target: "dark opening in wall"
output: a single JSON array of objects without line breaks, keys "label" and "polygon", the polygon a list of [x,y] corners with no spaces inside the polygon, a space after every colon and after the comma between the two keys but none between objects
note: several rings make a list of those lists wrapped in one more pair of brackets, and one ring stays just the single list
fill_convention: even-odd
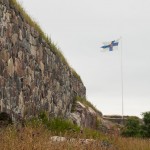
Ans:
[{"label": "dark opening in wall", "polygon": [[12,124],[12,120],[10,115],[9,114],[5,112],[1,112],[0,115],[0,126],[1,124],[4,125]]}]

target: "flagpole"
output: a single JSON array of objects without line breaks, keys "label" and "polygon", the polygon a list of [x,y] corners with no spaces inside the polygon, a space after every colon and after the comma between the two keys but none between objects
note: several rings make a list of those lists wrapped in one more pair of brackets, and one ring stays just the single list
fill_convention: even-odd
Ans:
[{"label": "flagpole", "polygon": [[124,124],[124,88],[123,75],[123,54],[122,43],[123,45],[122,41],[122,37],[120,38],[121,42],[121,91],[122,105],[122,124]]}]

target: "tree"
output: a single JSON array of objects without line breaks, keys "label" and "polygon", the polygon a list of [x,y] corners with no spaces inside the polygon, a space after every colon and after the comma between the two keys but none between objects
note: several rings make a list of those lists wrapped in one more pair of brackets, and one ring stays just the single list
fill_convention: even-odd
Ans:
[{"label": "tree", "polygon": [[146,112],[142,113],[143,117],[144,124],[141,126],[141,130],[140,133],[142,137],[148,137],[149,139],[150,135],[150,111],[148,112]]},{"label": "tree", "polygon": [[128,137],[135,137],[139,136],[140,127],[140,123],[139,118],[135,117],[129,117],[126,122],[125,125],[125,126],[122,131],[122,135]]}]

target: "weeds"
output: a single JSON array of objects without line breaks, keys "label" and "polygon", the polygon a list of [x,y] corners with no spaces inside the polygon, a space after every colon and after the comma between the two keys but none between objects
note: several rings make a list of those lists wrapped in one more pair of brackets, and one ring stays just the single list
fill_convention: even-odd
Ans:
[{"label": "weeds", "polygon": [[[59,136],[64,136],[68,140],[61,142],[52,142],[50,137],[54,136],[54,133],[42,126],[40,126],[36,128],[30,127],[32,126],[27,126],[18,131],[14,126],[10,126],[8,127],[3,129],[0,133],[0,149],[3,150],[63,150],[61,149],[68,150],[119,150],[149,150],[150,148],[150,140],[148,139],[127,138],[116,137],[110,138],[109,136],[101,137],[100,139],[92,140],[93,136],[91,136],[90,133],[92,132],[88,130],[84,130],[83,135],[75,133],[71,135],[77,135],[76,137],[74,136],[75,137],[70,136],[69,130],[68,132],[67,132],[63,135],[60,134]],[[85,143],[82,142],[82,138],[86,138],[90,139],[91,138],[92,139],[87,141],[90,141]],[[97,134],[95,130],[94,136],[97,136]],[[87,134],[86,137],[84,134]],[[90,136],[87,136],[89,133]]]},{"label": "weeds", "polygon": [[[32,118],[32,119],[25,122],[25,127],[19,129],[12,125],[5,128],[0,128],[0,149],[3,150],[25,150],[23,149],[32,150],[63,150],[61,149],[70,150],[123,150],[149,150],[150,146],[150,140],[148,139],[126,138],[122,138],[118,136],[113,136],[105,135],[95,130],[85,128],[84,127],[82,132],[80,132],[80,128],[74,125],[69,121],[58,118],[48,119],[46,113],[42,112],[39,116],[38,118]],[[53,141],[51,140],[53,136],[65,137],[66,140],[62,141]]]},{"label": "weeds", "polygon": [[81,96],[76,96],[74,100],[75,102],[78,101],[82,103],[83,105],[84,103],[84,106],[88,108],[89,107],[90,107],[96,112],[100,115],[102,115],[102,113],[98,110],[96,108],[93,104],[84,98],[80,97]]}]

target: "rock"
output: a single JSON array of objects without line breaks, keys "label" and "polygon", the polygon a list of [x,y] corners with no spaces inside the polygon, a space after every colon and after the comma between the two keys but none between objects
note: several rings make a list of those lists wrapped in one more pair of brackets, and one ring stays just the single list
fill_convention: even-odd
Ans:
[{"label": "rock", "polygon": [[15,58],[15,70],[18,76],[21,77],[23,76],[24,72],[23,68],[22,67],[22,61],[18,60],[20,59]]},{"label": "rock", "polygon": [[81,119],[80,114],[75,113],[71,113],[69,117],[73,122],[73,123],[79,125],[77,126],[81,126]]},{"label": "rock", "polygon": [[40,61],[40,68],[42,72],[42,76],[44,77],[44,65],[42,61]]},{"label": "rock", "polygon": [[22,42],[23,39],[22,30],[19,29],[19,38]]},{"label": "rock", "polygon": [[12,35],[12,25],[10,24],[8,24],[7,31],[7,36],[10,38]]},{"label": "rock", "polygon": [[0,8],[0,20],[3,16],[3,12]]},{"label": "rock", "polygon": [[19,95],[19,113],[21,116],[22,117],[23,117],[24,111],[24,103],[23,96],[23,92],[21,91]]},{"label": "rock", "polygon": [[6,18],[6,20],[9,24],[10,22],[10,20],[11,14],[7,12],[5,16]]},{"label": "rock", "polygon": [[14,70],[15,70],[13,61],[12,57],[8,60],[8,64],[7,71],[10,76],[13,76],[14,74]]},{"label": "rock", "polygon": [[15,45],[18,39],[18,34],[13,34],[11,40],[12,38],[12,42],[14,46]]},{"label": "rock", "polygon": [[23,58],[23,53],[24,52],[20,51],[18,53],[18,57],[21,61]]},{"label": "rock", "polygon": [[51,141],[56,142],[65,142],[67,139],[64,137],[56,136],[54,136],[50,138]]},{"label": "rock", "polygon": [[3,49],[0,53],[0,59],[4,60],[6,62],[9,60],[10,56],[9,52],[7,50]]},{"label": "rock", "polygon": [[35,38],[30,34],[30,36],[29,41],[31,45],[36,46],[37,46],[37,39]]},{"label": "rock", "polygon": [[105,140],[104,140],[100,142],[100,147],[103,148],[107,148],[107,149],[112,147],[113,146],[109,141]]},{"label": "rock", "polygon": [[98,116],[97,112],[96,112],[90,107],[86,108],[82,103],[77,101],[74,112],[70,114],[69,118],[76,124],[80,126],[87,127],[88,127],[96,128],[97,124],[96,126],[97,120],[97,116]]},{"label": "rock", "polygon": [[2,2],[5,6],[9,8],[9,0],[2,0]]},{"label": "rock", "polygon": [[37,48],[38,47],[34,46],[31,45],[30,51],[31,49],[31,53],[35,58],[36,56],[36,54]]}]

